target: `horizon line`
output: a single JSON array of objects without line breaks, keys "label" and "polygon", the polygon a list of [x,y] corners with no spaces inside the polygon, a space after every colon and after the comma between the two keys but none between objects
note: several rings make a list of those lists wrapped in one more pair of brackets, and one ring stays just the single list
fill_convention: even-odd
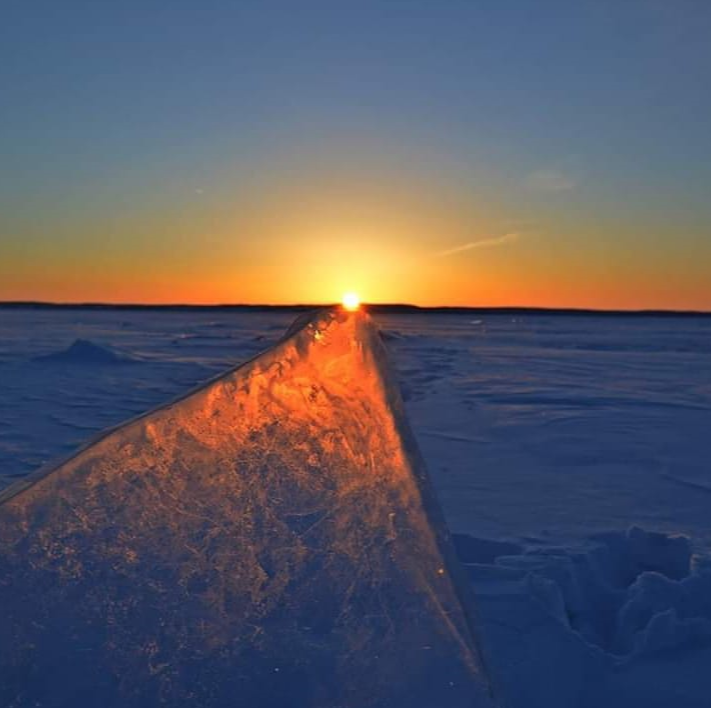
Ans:
[{"label": "horizon line", "polygon": [[[517,313],[522,314],[638,315],[657,316],[711,316],[711,310],[701,310],[653,308],[602,308],[533,306],[509,305],[502,306],[446,305],[423,306],[407,303],[379,303],[361,303],[362,308],[375,312],[418,312],[449,313],[453,314],[472,312],[499,314]],[[306,310],[326,308],[341,305],[337,302],[329,303],[283,303],[279,304],[255,303],[224,303],[202,304],[181,303],[97,302],[62,302],[34,300],[0,300],[0,309],[95,309],[118,310],[231,310]]]}]

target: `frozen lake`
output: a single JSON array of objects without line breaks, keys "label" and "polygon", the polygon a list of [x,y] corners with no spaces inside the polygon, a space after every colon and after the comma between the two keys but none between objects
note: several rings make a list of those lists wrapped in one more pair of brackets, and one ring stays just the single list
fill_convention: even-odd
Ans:
[{"label": "frozen lake", "polygon": [[[633,524],[669,533],[685,533],[702,549],[711,544],[711,468],[707,435],[711,427],[711,318],[461,315],[376,315],[397,367],[410,418],[452,530],[527,543],[563,543],[609,529],[624,529]],[[281,336],[294,318],[293,313],[48,310],[0,310],[0,486],[68,453],[97,432],[176,397],[202,381],[258,354]],[[117,361],[96,362],[90,345],[59,357],[78,339],[118,352]]]},{"label": "frozen lake", "polygon": [[[708,708],[711,680],[706,669],[711,661],[711,469],[708,440],[711,429],[711,317],[538,316],[409,314],[376,316],[396,367],[412,425],[449,524],[456,534],[457,550],[475,589],[488,670],[506,708]],[[158,406],[227,369],[259,354],[282,336],[296,315],[285,312],[22,310],[0,310],[0,486],[6,486],[44,464],[63,457],[99,431]]]}]

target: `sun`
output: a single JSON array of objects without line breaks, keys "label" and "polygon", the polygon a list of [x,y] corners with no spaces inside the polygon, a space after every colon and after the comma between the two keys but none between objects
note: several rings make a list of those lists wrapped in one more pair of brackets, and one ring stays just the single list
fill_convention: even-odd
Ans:
[{"label": "sun", "polygon": [[355,311],[359,309],[360,303],[360,299],[357,293],[353,292],[345,292],[342,297],[342,304],[344,308],[349,311]]}]

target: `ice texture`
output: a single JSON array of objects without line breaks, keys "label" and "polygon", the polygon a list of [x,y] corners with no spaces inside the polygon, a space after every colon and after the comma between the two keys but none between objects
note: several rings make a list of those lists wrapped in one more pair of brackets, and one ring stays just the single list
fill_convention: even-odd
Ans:
[{"label": "ice texture", "polygon": [[0,704],[15,708],[193,706],[263,708],[466,708],[491,705],[469,584],[464,582],[405,415],[377,328],[366,314],[330,310],[300,321],[277,346],[175,401],[105,433],[60,464],[14,483],[0,498]]}]

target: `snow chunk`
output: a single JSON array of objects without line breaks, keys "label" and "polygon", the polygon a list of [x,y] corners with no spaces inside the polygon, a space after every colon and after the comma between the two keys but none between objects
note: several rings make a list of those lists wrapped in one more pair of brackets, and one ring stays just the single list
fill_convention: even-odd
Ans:
[{"label": "snow chunk", "polygon": [[683,535],[671,536],[660,533],[645,531],[637,527],[632,527],[624,534],[613,532],[596,535],[592,538],[602,543],[608,550],[607,569],[608,578],[616,585],[623,587],[629,586],[644,571],[655,571],[671,579],[680,580],[689,575],[692,555],[690,540]]}]

